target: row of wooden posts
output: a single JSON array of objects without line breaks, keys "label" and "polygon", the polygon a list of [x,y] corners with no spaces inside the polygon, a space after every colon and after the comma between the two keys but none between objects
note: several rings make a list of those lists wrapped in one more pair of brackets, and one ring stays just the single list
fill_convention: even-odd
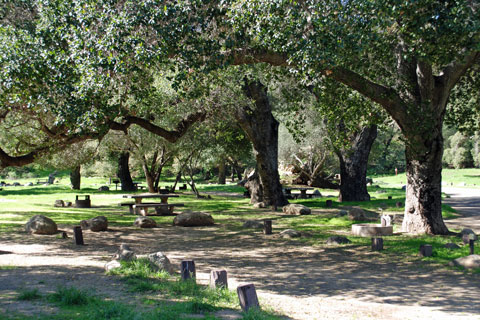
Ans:
[{"label": "row of wooden posts", "polygon": [[[237,292],[239,300],[240,305],[243,311],[246,312],[251,308],[260,308],[260,307],[254,284],[245,284],[237,287]],[[209,286],[212,288],[228,288],[228,279],[226,270],[212,270],[210,273],[210,281]],[[195,281],[196,275],[195,262],[192,260],[185,260],[181,262],[181,280],[191,280]]]},{"label": "row of wooden posts", "polygon": [[[253,307],[260,308],[254,284],[245,284],[237,287],[237,292],[242,310],[246,312]],[[210,274],[210,287],[215,288],[221,287],[228,288],[227,270],[213,270]],[[196,274],[195,262],[192,260],[185,260],[181,262],[181,280],[187,280],[191,279],[195,282]],[[80,226],[76,226],[73,228],[74,234],[74,241],[76,245],[84,245],[82,230]],[[270,220],[265,221],[265,226],[269,226],[269,234],[272,234],[272,221]]]}]

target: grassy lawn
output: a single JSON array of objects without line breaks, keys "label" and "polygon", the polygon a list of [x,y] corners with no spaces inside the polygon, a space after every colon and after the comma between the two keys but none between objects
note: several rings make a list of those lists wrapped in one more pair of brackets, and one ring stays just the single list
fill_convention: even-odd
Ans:
[{"label": "grassy lawn", "polygon": [[[476,188],[480,188],[480,169],[442,169],[442,184],[448,186],[459,187]],[[396,177],[395,175],[387,176],[381,176],[373,177],[374,181],[374,184],[377,184],[381,186],[396,187],[400,187],[406,184],[406,173],[400,173]]]},{"label": "grassy lawn", "polygon": [[[189,193],[179,193],[181,198],[174,200],[185,203],[185,207],[177,208],[179,212],[187,210],[206,212],[212,214],[217,224],[230,231],[236,231],[220,237],[231,237],[241,234],[249,234],[260,231],[241,227],[244,221],[250,219],[274,219],[274,233],[290,227],[301,232],[305,235],[297,240],[301,245],[325,246],[325,240],[330,236],[338,234],[346,235],[353,242],[345,246],[370,246],[370,239],[350,235],[351,225],[358,222],[349,221],[348,216],[340,216],[339,212],[353,206],[357,206],[366,210],[369,216],[375,216],[381,212],[393,215],[402,215],[404,208],[395,206],[397,202],[405,203],[405,193],[396,184],[402,180],[400,176],[374,178],[376,186],[368,187],[372,200],[368,202],[353,202],[339,203],[336,199],[337,191],[327,190],[320,190],[325,197],[319,198],[293,200],[289,202],[305,205],[316,211],[314,215],[302,216],[286,216],[268,209],[254,209],[242,195],[244,188],[233,185],[198,184],[200,192],[219,192],[220,195],[213,194],[211,199],[198,199]],[[200,313],[205,315],[207,319],[215,319],[214,313],[219,310],[228,309],[238,309],[236,295],[229,291],[209,290],[199,285],[185,283],[174,277],[149,271],[144,265],[125,265],[116,274],[121,277],[133,292],[146,294],[143,303],[146,307],[140,314],[134,306],[93,296],[83,292],[70,292],[76,288],[62,288],[58,290],[67,290],[56,295],[76,294],[84,297],[81,303],[65,303],[51,296],[42,296],[37,292],[19,292],[19,299],[44,301],[58,306],[60,311],[56,316],[37,319],[177,319],[181,316],[185,319],[189,319],[188,315]],[[107,184],[104,178],[82,179],[83,190],[75,191],[69,189],[66,178],[51,186],[13,187],[4,187],[0,199],[0,236],[21,231],[29,218],[36,214],[46,215],[61,225],[68,226],[78,225],[80,220],[92,218],[99,215],[107,216],[111,226],[131,226],[136,216],[128,214],[128,209],[118,205],[129,200],[122,198],[123,191],[98,191],[98,186]],[[468,246],[457,250],[449,250],[443,247],[448,242],[460,244],[461,240],[454,236],[412,236],[398,234],[385,238],[384,249],[381,253],[386,261],[393,257],[408,261],[422,261],[434,264],[445,265],[455,258],[468,255]],[[91,195],[93,209],[70,208],[56,208],[52,205],[58,199],[74,202],[76,195]],[[463,175],[457,174],[446,175],[457,181],[474,181],[480,171],[462,171]],[[244,319],[279,319],[271,311],[252,314],[243,314]],[[418,257],[419,246],[426,243],[431,244],[434,249],[434,256],[427,258]],[[454,218],[458,214],[446,204],[443,208],[444,219]],[[155,217],[159,225],[171,225],[172,217]],[[20,315],[9,315],[10,319],[34,319]],[[326,208],[325,203],[327,199],[333,200],[333,208]],[[286,240],[280,239],[271,239],[281,245]],[[161,292],[162,300],[154,298]],[[165,297],[176,302],[164,302]]]}]

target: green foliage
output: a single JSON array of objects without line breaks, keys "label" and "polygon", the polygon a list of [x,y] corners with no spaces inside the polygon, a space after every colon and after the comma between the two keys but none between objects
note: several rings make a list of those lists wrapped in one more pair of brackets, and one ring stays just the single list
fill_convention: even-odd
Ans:
[{"label": "green foliage", "polygon": [[80,290],[74,287],[59,287],[56,292],[49,295],[48,297],[48,301],[56,303],[63,306],[86,305],[90,303],[93,298],[90,294],[83,290]]},{"label": "green foliage", "polygon": [[37,288],[33,289],[29,289],[21,290],[18,295],[17,298],[17,300],[25,301],[29,301],[38,299],[42,297]]}]

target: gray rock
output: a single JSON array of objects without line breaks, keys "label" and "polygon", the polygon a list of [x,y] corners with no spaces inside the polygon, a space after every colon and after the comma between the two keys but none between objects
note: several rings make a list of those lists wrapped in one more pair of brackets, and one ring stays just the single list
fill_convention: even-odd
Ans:
[{"label": "gray rock", "polygon": [[198,212],[184,212],[184,213],[177,215],[174,219],[173,224],[177,226],[191,227],[192,226],[210,226],[214,224],[214,220],[212,216],[209,214]]},{"label": "gray rock", "polygon": [[351,243],[351,242],[348,238],[341,236],[332,236],[328,238],[326,242],[327,245],[337,245]]},{"label": "gray rock", "polygon": [[63,200],[55,200],[54,207],[65,207],[65,204]]},{"label": "gray rock", "polygon": [[311,209],[303,205],[299,204],[291,204],[284,206],[283,209],[282,209],[284,213],[294,215],[307,215],[311,214]]},{"label": "gray rock", "polygon": [[293,229],[287,229],[279,233],[280,236],[284,238],[294,238],[301,237],[301,233]]},{"label": "gray rock", "polygon": [[33,186],[34,184],[31,182],[24,184],[25,187]]},{"label": "gray rock", "polygon": [[348,212],[345,210],[340,210],[338,214],[337,215],[341,217],[344,216],[348,215]]},{"label": "gray rock", "polygon": [[403,185],[401,189],[403,190],[401,191],[406,191],[406,185]]},{"label": "gray rock", "polygon": [[104,265],[106,272],[110,271],[114,269],[120,268],[121,267],[121,263],[117,260],[113,260],[109,262]]},{"label": "gray rock", "polygon": [[475,268],[480,268],[480,255],[468,255],[470,256],[461,257],[454,260],[450,262],[450,265],[455,266],[460,266],[468,269]]},{"label": "gray rock", "polygon": [[470,239],[470,235],[473,234],[474,239],[473,240],[477,241],[478,239],[478,237],[472,229],[470,229],[466,228],[462,230],[459,235],[462,239],[462,241],[466,244],[468,244]]},{"label": "gray rock", "polygon": [[54,234],[56,233],[58,229],[56,223],[51,219],[42,215],[35,215],[27,222],[25,227],[27,233],[36,234],[40,234],[49,235]]},{"label": "gray rock", "polygon": [[263,221],[252,220],[248,220],[244,222],[243,226],[244,228],[248,228],[263,229],[264,223],[263,225]]},{"label": "gray rock", "polygon": [[134,225],[141,228],[155,228],[157,225],[156,221],[151,218],[143,216],[140,216],[135,219]]},{"label": "gray rock", "polygon": [[167,256],[165,255],[161,252],[158,252],[150,254],[147,257],[155,268],[159,270],[164,270],[171,274],[175,273],[175,270]]},{"label": "gray rock", "polygon": [[66,207],[72,207],[73,203],[70,201],[64,201],[65,208]]},{"label": "gray rock", "polygon": [[322,195],[319,190],[315,189],[313,192],[313,197],[322,197]]},{"label": "gray rock", "polygon": [[110,190],[108,186],[102,186],[98,188],[98,191],[109,191]]},{"label": "gray rock", "polygon": [[363,209],[359,208],[353,208],[349,210],[348,215],[349,219],[353,221],[359,221],[364,220],[366,219],[365,212]]},{"label": "gray rock", "polygon": [[121,244],[119,249],[115,255],[114,258],[114,260],[123,261],[129,261],[137,259],[137,257],[135,253],[129,246],[125,244]]},{"label": "gray rock", "polygon": [[97,217],[87,220],[82,220],[80,223],[82,229],[88,229],[94,232],[105,231],[108,229],[108,221],[106,217],[102,216],[97,216]]},{"label": "gray rock", "polygon": [[452,250],[461,249],[459,248],[461,247],[456,244],[452,243],[448,243],[443,246],[446,248]]},{"label": "gray rock", "polygon": [[259,208],[266,208],[266,206],[264,202],[257,202],[259,203],[255,203],[253,206],[253,207],[258,209]]}]

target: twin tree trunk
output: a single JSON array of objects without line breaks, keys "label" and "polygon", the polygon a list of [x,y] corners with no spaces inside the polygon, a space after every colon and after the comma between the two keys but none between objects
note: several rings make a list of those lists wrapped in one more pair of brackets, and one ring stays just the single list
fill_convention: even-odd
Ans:
[{"label": "twin tree trunk", "polygon": [[340,162],[340,173],[341,179],[339,201],[370,201],[370,196],[367,190],[366,180],[368,159],[372,146],[377,136],[377,125],[372,125],[368,127],[364,127],[352,137],[351,146],[340,149],[336,149],[336,153]]},{"label": "twin tree trunk", "polygon": [[[252,81],[245,79],[243,90],[246,96],[253,100],[253,106],[249,105],[237,108],[236,117],[239,124],[250,140],[252,142],[257,163],[257,171],[261,188],[253,188],[256,190],[261,190],[262,194],[253,194],[250,190],[252,203],[258,202],[259,198],[267,206],[283,206],[289,203],[283,193],[278,170],[278,130],[279,124],[272,114],[272,109],[267,94],[267,89],[258,81]],[[255,179],[251,179],[248,183],[254,183]]]}]

